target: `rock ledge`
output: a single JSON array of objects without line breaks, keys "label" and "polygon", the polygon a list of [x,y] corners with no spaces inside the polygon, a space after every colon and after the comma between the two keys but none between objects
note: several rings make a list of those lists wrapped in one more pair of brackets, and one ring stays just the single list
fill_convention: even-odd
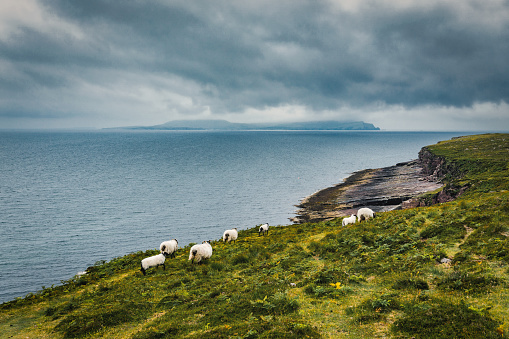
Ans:
[{"label": "rock ledge", "polygon": [[359,207],[368,207],[377,212],[382,212],[392,210],[419,206],[420,202],[414,198],[424,193],[441,189],[443,185],[437,176],[430,176],[428,171],[423,171],[425,165],[419,160],[413,160],[408,162],[397,164],[393,166],[376,169],[368,169],[356,172],[344,180],[344,182],[317,192],[301,201],[298,206],[297,216],[291,219],[294,223],[317,222],[355,214]]}]

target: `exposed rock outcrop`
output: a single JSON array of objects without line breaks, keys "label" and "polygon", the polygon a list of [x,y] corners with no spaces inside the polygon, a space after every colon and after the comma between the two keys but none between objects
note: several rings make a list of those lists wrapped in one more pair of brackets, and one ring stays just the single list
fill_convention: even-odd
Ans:
[{"label": "exposed rock outcrop", "polygon": [[[435,155],[424,147],[419,153],[419,159],[387,167],[376,169],[368,169],[356,172],[344,180],[344,182],[317,192],[301,201],[296,217],[291,219],[294,223],[316,222],[354,214],[359,207],[368,207],[378,212],[429,205],[442,202],[451,201],[464,192],[465,187],[456,187],[445,183],[451,175],[458,176],[457,170],[454,164],[448,163],[442,158]],[[433,192],[437,193],[423,196],[424,193]]]},{"label": "exposed rock outcrop", "polygon": [[419,161],[422,167],[422,175],[426,177],[427,180],[444,183],[443,188],[435,194],[420,198],[418,206],[422,206],[429,205],[451,201],[455,199],[459,196],[464,193],[468,186],[459,186],[453,183],[454,180],[459,179],[464,175],[456,164],[452,162],[447,162],[445,158],[436,155],[431,152],[424,146],[419,153]]}]

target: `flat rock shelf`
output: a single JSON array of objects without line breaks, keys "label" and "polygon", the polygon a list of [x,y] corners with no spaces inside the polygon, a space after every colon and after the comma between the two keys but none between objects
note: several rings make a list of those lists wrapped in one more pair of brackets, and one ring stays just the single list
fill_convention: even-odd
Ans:
[{"label": "flat rock shelf", "polygon": [[387,167],[375,169],[368,169],[355,172],[338,185],[321,190],[302,200],[298,207],[295,217],[291,219],[294,223],[317,222],[355,214],[360,207],[368,207],[377,212],[382,212],[414,206],[410,200],[424,193],[436,190],[442,187],[441,183],[430,179],[430,177],[424,174],[422,164],[418,159]]}]

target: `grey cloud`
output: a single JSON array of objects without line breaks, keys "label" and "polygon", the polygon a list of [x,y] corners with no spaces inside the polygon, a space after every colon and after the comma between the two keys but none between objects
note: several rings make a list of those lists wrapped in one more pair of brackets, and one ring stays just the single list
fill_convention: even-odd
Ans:
[{"label": "grey cloud", "polygon": [[[201,90],[195,93],[193,100],[200,105],[210,107],[213,112],[241,112],[248,107],[258,108],[294,104],[317,110],[370,106],[377,102],[412,107],[431,105],[466,107],[478,102],[509,102],[509,69],[507,59],[509,52],[509,19],[503,19],[491,26],[474,18],[465,21],[453,0],[425,6],[394,7],[390,2],[367,2],[356,11],[343,11],[325,1],[284,1],[273,3],[242,3],[231,1],[164,2],[62,1],[44,1],[47,10],[61,18],[78,26],[84,33],[84,38],[76,39],[61,32],[50,34],[26,28],[13,39],[0,42],[0,58],[14,65],[19,76],[0,81],[0,87],[7,92],[30,90],[35,86],[57,89],[76,85],[75,78],[100,86],[112,80],[100,77],[101,69],[112,70],[120,77],[123,72],[149,76],[166,74],[197,83]],[[465,4],[479,6],[478,12],[485,14],[483,3],[471,1]],[[507,2],[503,2],[500,9],[509,12]]]},{"label": "grey cloud", "polygon": [[469,106],[478,101],[509,101],[509,93],[507,83],[509,72],[506,56],[509,52],[509,23],[505,22],[501,31],[489,31],[484,27],[477,26],[474,17],[471,23],[459,21],[453,7],[441,6],[430,12],[414,11],[399,13],[388,18],[379,18],[373,30],[376,34],[378,49],[384,57],[393,58],[394,64],[399,65],[399,70],[406,70],[406,74],[400,74],[399,79],[404,86],[400,90],[396,88],[394,96],[386,94],[382,96],[387,103],[403,103],[407,105],[434,104],[457,106]]}]

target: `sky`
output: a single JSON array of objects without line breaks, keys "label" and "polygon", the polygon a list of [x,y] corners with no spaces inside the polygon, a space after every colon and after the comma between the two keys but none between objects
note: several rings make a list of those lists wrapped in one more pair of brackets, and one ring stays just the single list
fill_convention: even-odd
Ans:
[{"label": "sky", "polygon": [[0,5],[0,128],[95,128],[161,124],[171,120],[224,119],[233,122],[285,122],[327,120],[364,121],[386,130],[509,131],[509,0],[249,0],[164,0],[138,1],[86,0],[1,0]]}]

